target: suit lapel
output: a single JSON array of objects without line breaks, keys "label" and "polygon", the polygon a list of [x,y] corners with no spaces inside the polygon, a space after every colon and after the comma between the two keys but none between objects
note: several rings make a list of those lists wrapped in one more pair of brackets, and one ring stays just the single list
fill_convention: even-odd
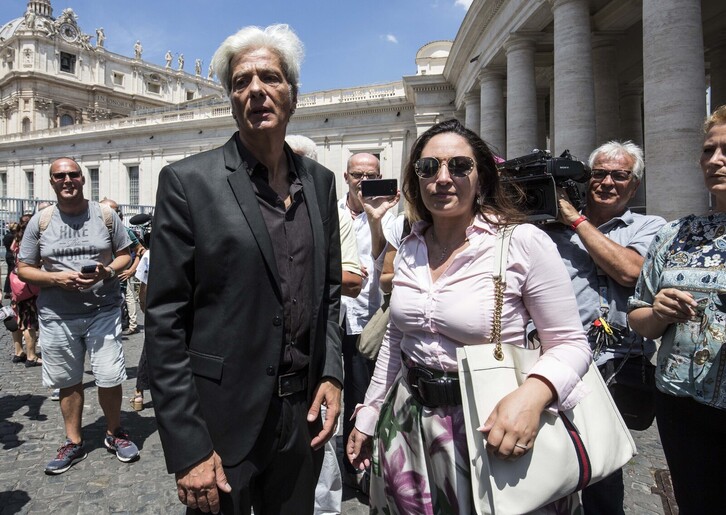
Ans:
[{"label": "suit lapel", "polygon": [[[301,180],[312,231],[314,250],[313,270],[314,274],[313,277],[314,293],[313,306],[318,306],[322,299],[324,283],[326,262],[327,248],[325,244],[324,228],[315,186],[312,175],[306,166],[304,160],[298,155],[293,153],[293,159],[296,169]],[[313,310],[315,316],[317,311]],[[314,322],[312,327],[315,327]]]},{"label": "suit lapel", "polygon": [[281,298],[279,273],[277,269],[271,240],[259,207],[258,203],[247,169],[246,165],[240,157],[234,136],[224,146],[225,167],[232,172],[228,176],[228,181],[239,206],[254,236],[263,258],[272,273],[275,280],[275,291],[277,296]]}]

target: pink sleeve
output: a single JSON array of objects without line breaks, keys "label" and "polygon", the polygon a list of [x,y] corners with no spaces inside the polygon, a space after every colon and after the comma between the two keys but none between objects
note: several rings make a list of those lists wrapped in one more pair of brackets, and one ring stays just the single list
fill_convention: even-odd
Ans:
[{"label": "pink sleeve", "polygon": [[543,354],[530,373],[544,377],[550,382],[558,394],[558,398],[553,407],[560,409],[570,409],[588,392],[581,379],[587,370],[592,359],[592,353],[580,320],[577,305],[569,276],[555,245],[547,235],[538,229],[530,238],[519,240],[529,265],[522,292],[523,301],[537,330],[542,346]]}]

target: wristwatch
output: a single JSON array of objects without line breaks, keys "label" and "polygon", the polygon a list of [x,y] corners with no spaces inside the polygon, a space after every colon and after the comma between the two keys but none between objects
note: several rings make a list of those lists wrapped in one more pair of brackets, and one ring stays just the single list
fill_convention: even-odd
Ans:
[{"label": "wristwatch", "polygon": [[116,270],[114,269],[110,266],[109,266],[105,268],[108,272],[109,273],[108,278],[112,278],[116,276]]}]

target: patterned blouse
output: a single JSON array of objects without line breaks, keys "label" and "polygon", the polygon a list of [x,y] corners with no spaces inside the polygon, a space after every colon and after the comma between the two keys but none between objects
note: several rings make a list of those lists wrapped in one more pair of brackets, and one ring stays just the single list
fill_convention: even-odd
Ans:
[{"label": "patterned blouse", "polygon": [[666,288],[675,288],[692,293],[698,304],[696,317],[685,323],[671,324],[663,335],[657,359],[656,382],[659,391],[676,396],[691,397],[700,403],[726,410],[726,352],[721,352],[726,334],[726,213],[717,213],[706,216],[691,215],[667,224],[656,235],[649,250],[634,293],[629,302],[629,311],[641,307],[651,307],[657,292]]}]

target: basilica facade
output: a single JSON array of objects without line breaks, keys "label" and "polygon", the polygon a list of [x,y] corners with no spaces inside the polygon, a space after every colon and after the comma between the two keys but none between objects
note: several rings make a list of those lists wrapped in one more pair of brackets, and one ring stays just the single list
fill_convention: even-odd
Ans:
[{"label": "basilica facade", "polygon": [[[636,208],[671,219],[687,213],[704,211],[708,204],[697,163],[701,142],[700,125],[709,108],[726,102],[726,43],[722,35],[726,24],[726,5],[719,0],[474,0],[453,41],[435,41],[423,46],[413,58],[418,72],[391,83],[302,94],[287,133],[306,135],[316,141],[320,161],[337,174],[339,195],[344,194],[343,171],[350,155],[363,150],[380,156],[383,177],[399,179],[407,155],[416,137],[436,122],[455,116],[490,143],[502,157],[511,158],[545,147],[557,155],[566,149],[583,161],[596,146],[610,139],[630,139],[644,146],[646,153],[646,181],[634,203]],[[165,67],[145,62],[140,42],[129,58],[105,50],[102,28],[86,35],[71,9],[54,18],[50,0],[30,0],[25,14],[5,23],[0,30],[0,197],[53,198],[47,179],[48,163],[57,156],[73,156],[84,169],[90,198],[111,197],[124,204],[154,205],[159,171],[164,165],[222,144],[236,131],[228,103],[220,86],[198,68],[190,75],[167,60]]]}]

